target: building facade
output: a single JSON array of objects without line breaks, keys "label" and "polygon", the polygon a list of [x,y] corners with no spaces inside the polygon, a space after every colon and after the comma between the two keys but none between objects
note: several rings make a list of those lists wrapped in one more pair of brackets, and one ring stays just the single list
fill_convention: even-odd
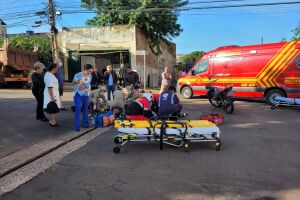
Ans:
[{"label": "building facade", "polygon": [[[126,25],[120,25],[116,26],[86,27],[61,30],[58,34],[58,46],[65,56],[64,59],[65,80],[71,80],[74,74],[83,69],[83,65],[86,63],[97,65],[101,69],[105,68],[108,64],[112,65],[115,71],[117,71],[122,63],[126,66],[130,65],[132,69],[137,71],[139,73],[142,83],[144,80],[144,63],[145,65],[145,74],[147,87],[159,87],[161,78],[160,74],[165,66],[172,68],[176,63],[176,45],[170,42],[168,43],[162,42],[160,44],[162,52],[159,56],[155,55],[149,48],[149,40],[140,29],[134,26],[130,27]],[[145,61],[141,52],[146,52]]]},{"label": "building facade", "polygon": [[5,39],[7,36],[7,26],[2,20],[1,18],[0,21],[0,38]]}]

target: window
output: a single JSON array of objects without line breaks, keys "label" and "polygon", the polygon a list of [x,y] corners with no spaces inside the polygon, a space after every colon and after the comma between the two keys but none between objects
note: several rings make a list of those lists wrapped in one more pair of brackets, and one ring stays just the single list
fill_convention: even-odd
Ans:
[{"label": "window", "polygon": [[204,60],[200,62],[196,64],[196,65],[193,70],[195,75],[200,74],[206,71],[208,67],[209,62],[208,60]]}]

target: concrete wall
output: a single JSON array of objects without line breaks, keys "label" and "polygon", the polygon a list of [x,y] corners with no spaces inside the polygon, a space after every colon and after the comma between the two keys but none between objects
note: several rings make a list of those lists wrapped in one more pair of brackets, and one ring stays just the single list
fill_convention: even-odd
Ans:
[{"label": "concrete wall", "polygon": [[4,38],[2,39],[6,38],[7,34],[7,27],[4,25],[0,25],[0,38]]},{"label": "concrete wall", "polygon": [[[157,56],[150,51],[148,39],[138,27],[129,27],[126,25],[119,25],[121,26],[91,27],[75,28],[68,30],[64,30],[58,33],[57,42],[58,40],[58,46],[66,56],[68,51],[78,51],[82,52],[86,51],[109,50],[129,50],[132,69],[138,72],[143,82],[144,79],[143,74],[144,57],[135,54],[137,50],[145,50],[150,53],[146,57],[146,80],[150,82],[150,87],[156,87],[160,86],[161,78],[161,73],[165,65],[166,66],[173,67],[176,63],[176,46],[172,43],[168,44],[161,42],[162,55]],[[82,58],[82,65],[86,62],[91,62],[90,58]],[[66,58],[63,66],[67,66]],[[148,76],[150,76],[150,80],[148,80]]]},{"label": "concrete wall", "polygon": [[[82,52],[86,51],[109,50],[128,50],[131,54],[131,63],[134,67],[135,65],[135,27],[129,27],[126,25],[120,25],[116,26],[109,27],[111,26],[99,27],[90,27],[74,28],[67,30],[63,30],[57,34],[57,39],[58,43],[58,47],[66,56],[68,51],[78,51]],[[67,66],[67,62],[65,62],[64,65]]]},{"label": "concrete wall", "polygon": [[[148,39],[139,28],[136,28],[136,49],[139,50],[145,50],[150,53],[146,57],[146,80],[148,80],[149,75],[150,77],[150,87],[156,87],[160,86],[161,78],[161,74],[163,70],[164,67],[167,66],[171,68],[176,64],[176,46],[173,42],[168,44],[162,41],[161,40],[160,46],[162,51],[161,55],[157,56],[152,52],[149,46],[149,41]],[[137,56],[136,59],[136,66],[137,70],[141,75],[141,79],[144,80],[143,73],[143,62],[144,64],[143,56]]]}]

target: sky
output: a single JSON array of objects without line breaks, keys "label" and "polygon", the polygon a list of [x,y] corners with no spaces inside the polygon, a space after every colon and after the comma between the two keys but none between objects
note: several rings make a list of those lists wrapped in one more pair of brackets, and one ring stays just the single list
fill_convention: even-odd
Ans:
[{"label": "sky", "polygon": [[[179,13],[178,22],[181,26],[183,30],[180,36],[173,39],[172,42],[176,43],[178,54],[183,54],[195,51],[207,51],[212,50],[220,46],[231,45],[247,45],[260,44],[263,38],[264,43],[280,42],[283,38],[290,40],[293,35],[292,30],[296,28],[300,23],[300,4],[293,4],[291,5],[282,5],[255,7],[216,9],[210,9],[183,11]],[[34,21],[41,20],[46,23],[45,19],[34,15],[35,11],[46,9],[45,8],[47,0],[32,0],[28,1],[22,0],[0,0],[0,17],[8,24],[8,33],[23,33],[30,29],[36,32],[45,32],[49,30],[49,25],[45,24],[37,28],[33,28]],[[85,26],[85,21],[95,15],[93,14],[67,14],[64,10],[80,9],[80,0],[55,0],[58,9],[62,9],[62,16],[58,18],[57,25],[59,29],[63,26],[68,27]],[[191,0],[188,2],[196,4],[191,4],[187,7],[199,7],[263,3],[286,2],[294,2],[298,0],[239,0],[228,2],[202,3],[210,0]]]}]

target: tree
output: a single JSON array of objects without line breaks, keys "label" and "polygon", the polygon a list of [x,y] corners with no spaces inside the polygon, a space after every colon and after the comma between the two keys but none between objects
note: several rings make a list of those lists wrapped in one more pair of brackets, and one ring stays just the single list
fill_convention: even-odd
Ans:
[{"label": "tree", "polygon": [[[119,25],[121,24],[130,26],[135,25],[141,29],[150,40],[149,42],[149,46],[153,53],[157,55],[161,53],[160,47],[159,45],[161,40],[166,41],[171,40],[175,37],[179,36],[182,31],[181,26],[177,22],[177,13],[171,10],[175,8],[181,7],[187,4],[187,1],[181,0],[111,0],[82,0],[82,7],[92,10],[96,10],[97,15],[91,19],[87,20],[86,24],[95,26],[99,25],[102,26]],[[162,10],[160,8],[166,8]]]},{"label": "tree", "polygon": [[50,38],[41,37],[39,36],[22,35],[19,35],[9,38],[9,46],[17,48],[20,48],[33,51],[35,46],[39,47],[38,48],[39,56],[39,61],[45,64],[46,65],[52,61],[51,44]]},{"label": "tree", "polygon": [[193,64],[206,53],[202,51],[196,51],[194,52],[193,52],[189,54],[187,54],[183,56],[179,59],[179,61],[181,64],[181,66],[184,66],[188,64]]},{"label": "tree", "polygon": [[293,40],[300,40],[300,25],[299,23],[298,27],[291,31],[294,33]]},{"label": "tree", "polygon": [[4,42],[4,41],[0,36],[0,48],[1,48]]}]

